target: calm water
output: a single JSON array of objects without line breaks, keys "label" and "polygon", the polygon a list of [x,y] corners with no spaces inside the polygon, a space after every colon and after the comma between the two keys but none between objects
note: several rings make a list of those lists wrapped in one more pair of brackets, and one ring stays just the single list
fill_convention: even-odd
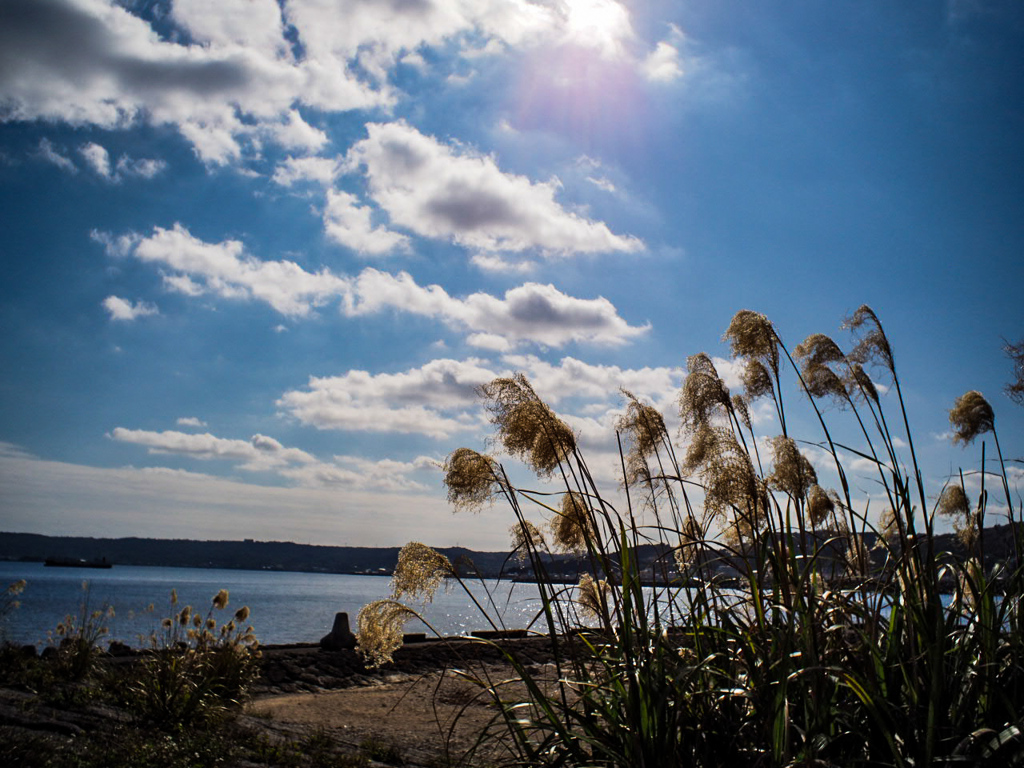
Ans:
[{"label": "calm water", "polygon": [[[189,604],[205,613],[218,589],[229,589],[229,605],[220,620],[227,620],[237,608],[247,604],[257,637],[264,644],[315,642],[330,631],[336,611],[348,612],[354,630],[356,613],[365,603],[388,596],[390,577],[212,569],[151,567],[115,565],[111,570],[45,567],[40,563],[0,563],[0,589],[19,579],[25,579],[28,585],[19,598],[21,604],[8,619],[5,635],[14,642],[45,644],[48,634],[68,613],[78,614],[86,596],[90,610],[112,605],[116,616],[106,621],[110,637],[137,647],[140,637],[159,627],[160,619],[173,613],[169,601],[171,588],[177,590],[180,605]],[[490,627],[463,592],[454,590],[446,594],[442,588],[424,611],[424,616],[441,635],[458,635]],[[534,585],[488,584],[504,614],[506,627],[527,627],[536,610]],[[407,625],[407,632],[425,631],[425,626],[415,620]],[[476,584],[474,592],[482,602],[487,598],[482,587]],[[88,582],[88,592],[83,591],[83,582]],[[154,612],[146,611],[152,603]]]}]

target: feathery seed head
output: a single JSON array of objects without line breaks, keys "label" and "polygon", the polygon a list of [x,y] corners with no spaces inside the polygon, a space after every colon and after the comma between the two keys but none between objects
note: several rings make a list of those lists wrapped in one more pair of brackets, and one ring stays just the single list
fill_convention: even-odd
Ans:
[{"label": "feathery seed head", "polygon": [[530,552],[543,548],[546,544],[542,531],[531,521],[523,520],[511,526],[510,531],[512,545],[511,550],[520,563],[524,563],[528,558]]},{"label": "feathery seed head", "polygon": [[710,421],[710,417],[717,412],[722,415],[728,412],[730,404],[730,394],[707,354],[702,353],[689,357],[687,362],[688,374],[683,383],[679,398],[680,416],[684,426],[693,429]]},{"label": "feathery seed head", "polygon": [[579,611],[584,617],[598,620],[607,614],[607,603],[610,591],[607,581],[603,579],[596,581],[588,574],[583,574],[577,586],[577,593],[576,600]]},{"label": "feathery seed head", "polygon": [[616,421],[616,429],[622,432],[630,446],[630,452],[644,458],[648,457],[656,451],[660,442],[668,437],[664,419],[659,411],[649,404],[642,403],[628,390],[622,389],[622,393],[627,399],[626,413]]},{"label": "feathery seed head", "polygon": [[713,427],[707,424],[701,424],[693,434],[684,457],[683,465],[685,470],[689,472],[695,472],[715,458],[721,451],[720,444],[729,439],[730,433],[724,427]]},{"label": "feathery seed head", "polygon": [[807,510],[808,516],[813,526],[820,526],[833,515],[836,507],[836,501],[831,494],[816,484],[812,484],[809,489],[807,495]]},{"label": "feathery seed head", "polygon": [[748,310],[740,310],[733,317],[727,330],[723,336],[723,341],[730,341],[733,357],[758,359],[774,373],[778,373],[779,361],[778,340],[771,322],[763,314]]},{"label": "feathery seed head", "polygon": [[967,444],[971,442],[980,435],[994,430],[994,411],[982,394],[977,391],[969,391],[957,399],[949,413],[949,420],[954,432],[953,442]]},{"label": "feathery seed head", "polygon": [[448,557],[419,542],[411,542],[401,549],[391,582],[391,597],[397,601],[407,595],[430,602],[442,580],[454,574],[454,569]]},{"label": "feathery seed head", "polygon": [[939,498],[937,506],[937,511],[939,515],[952,518],[967,518],[971,515],[970,505],[963,489],[959,484],[951,484],[945,488]]},{"label": "feathery seed head", "polygon": [[839,405],[846,405],[848,397],[848,390],[841,377],[830,368],[826,366],[807,366],[800,373],[809,396],[820,399],[831,398]]},{"label": "feathery seed head", "polygon": [[770,395],[775,391],[772,376],[765,364],[755,358],[747,358],[743,369],[742,380],[745,394],[748,400],[752,401]]},{"label": "feathery seed head", "polygon": [[589,508],[583,496],[575,492],[568,492],[563,495],[560,512],[551,520],[552,536],[553,542],[556,548],[564,552],[581,552],[586,550],[587,542],[591,540],[596,533]]},{"label": "feathery seed head", "polygon": [[819,366],[844,362],[845,356],[835,341],[825,334],[817,333],[809,336],[794,349],[794,357],[804,365]]},{"label": "feathery seed head", "polygon": [[748,456],[741,452],[732,452],[723,455],[715,462],[706,466],[702,474],[702,479],[705,489],[704,505],[706,512],[717,517],[724,517],[731,509],[752,528],[760,526],[766,518],[768,507],[767,489],[757,476]]},{"label": "feathery seed head", "polygon": [[236,612],[234,617],[236,621],[240,623],[245,622],[248,618],[250,614],[250,610],[248,606],[244,606]]},{"label": "feathery seed head", "polygon": [[849,356],[851,360],[864,364],[872,363],[882,366],[895,376],[895,367],[892,349],[888,339],[877,316],[869,306],[863,305],[843,322],[843,327],[858,333],[860,337],[859,341]]},{"label": "feathery seed head", "polygon": [[845,402],[848,393],[846,388],[838,374],[828,366],[844,361],[845,357],[835,342],[829,337],[823,334],[813,334],[794,349],[794,357],[799,361],[801,376],[810,396],[816,398],[833,397],[841,404]]},{"label": "feathery seed head", "polygon": [[974,548],[979,538],[977,515],[972,514],[968,514],[965,520],[954,525],[954,531],[958,539],[968,551]]},{"label": "feathery seed head", "polygon": [[371,668],[375,668],[391,661],[394,652],[402,646],[405,623],[416,615],[409,608],[393,600],[378,600],[368,604],[361,609],[357,617],[357,651]]},{"label": "feathery seed head", "polygon": [[222,588],[214,597],[212,601],[213,607],[219,610],[224,609],[228,603],[229,595],[228,590]]},{"label": "feathery seed head", "polygon": [[537,395],[525,377],[518,373],[511,377],[496,379],[480,387],[480,392],[487,399],[492,422],[497,428],[497,439],[510,454],[520,457],[541,476],[549,476],[575,449],[575,438],[571,430]]},{"label": "feathery seed head", "polygon": [[773,470],[766,480],[771,488],[786,493],[794,498],[803,498],[813,484],[817,483],[816,473],[809,461],[798,449],[795,441],[791,437],[777,436],[769,440],[774,462]]},{"label": "feathery seed head", "polygon": [[1024,405],[1024,339],[1016,344],[1007,343],[1003,350],[1013,363],[1014,373],[1014,377],[1012,382],[1006,385],[1005,391],[1010,398],[1019,405]]},{"label": "feathery seed head", "polygon": [[881,537],[888,541],[893,542],[899,534],[899,522],[897,519],[896,512],[891,507],[883,510],[879,518],[879,530]]},{"label": "feathery seed head", "polygon": [[858,399],[869,400],[875,404],[879,404],[879,393],[872,379],[860,363],[851,362],[848,374],[844,383],[850,396]]},{"label": "feathery seed head", "polygon": [[651,486],[652,480],[647,461],[649,457],[657,453],[659,443],[668,439],[667,430],[663,417],[654,407],[640,402],[632,393],[623,388],[622,393],[628,400],[626,413],[616,421],[616,429],[623,434],[627,447],[625,456],[626,484],[632,486],[642,485]]},{"label": "feathery seed head", "polygon": [[752,420],[747,399],[742,394],[736,394],[731,397],[733,409],[740,421],[747,430],[752,430]]},{"label": "feathery seed head", "polygon": [[448,500],[456,510],[478,511],[485,502],[490,502],[502,489],[502,476],[497,462],[492,458],[468,448],[457,448],[446,460],[444,466],[445,477],[444,482],[448,490]]}]

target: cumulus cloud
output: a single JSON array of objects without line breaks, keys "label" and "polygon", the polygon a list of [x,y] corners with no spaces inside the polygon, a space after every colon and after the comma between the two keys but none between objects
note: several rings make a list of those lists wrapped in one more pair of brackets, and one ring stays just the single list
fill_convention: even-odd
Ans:
[{"label": "cumulus cloud", "polygon": [[[456,44],[454,51],[499,51],[508,47],[566,43],[609,50],[616,47],[629,20],[624,9],[612,0],[586,0],[594,9],[581,9],[582,0],[558,8],[523,0],[409,2],[403,0],[224,0],[214,4],[197,0],[176,0],[157,23],[117,0],[6,0],[0,4],[0,99],[5,105],[2,120],[44,120],[117,129],[142,121],[176,127],[207,163],[222,164],[238,160],[247,151],[259,152],[260,141],[269,140],[287,148],[316,152],[327,140],[322,130],[307,123],[300,110],[310,109],[328,113],[391,106],[397,98],[389,79],[399,61],[422,62],[421,49]],[[617,9],[621,17],[599,25],[598,34],[587,24]]]},{"label": "cumulus cloud", "polygon": [[[164,281],[166,288],[192,297],[208,293],[231,299],[260,299],[288,317],[303,317],[329,302],[337,300],[344,315],[352,317],[371,315],[386,311],[399,311],[440,321],[454,330],[472,335],[478,346],[497,349],[501,338],[505,347],[529,342],[557,348],[569,343],[620,345],[648,332],[650,325],[630,326],[618,313],[613,304],[603,297],[583,299],[566,295],[553,286],[528,283],[509,290],[500,298],[479,291],[465,298],[452,297],[439,285],[420,286],[409,273],[391,274],[367,267],[356,277],[337,275],[325,268],[313,273],[290,261],[261,261],[246,252],[240,241],[203,242],[177,223],[172,229],[155,228],[151,236],[128,235],[117,237],[94,232],[93,239],[103,244],[113,256],[129,255],[165,270]],[[387,233],[370,229],[364,233],[371,244]]]},{"label": "cumulus cloud", "polygon": [[639,239],[613,234],[605,223],[592,221],[564,208],[554,199],[559,187],[558,181],[534,182],[525,177],[502,172],[494,158],[465,149],[448,146],[402,122],[384,124],[372,123],[367,126],[368,137],[354,144],[346,156],[350,170],[364,169],[371,199],[390,216],[391,223],[425,237],[448,240],[476,251],[488,253],[538,251],[546,255],[606,252],[636,252],[644,246]]},{"label": "cumulus cloud", "polygon": [[378,255],[409,249],[409,238],[402,234],[391,231],[382,226],[374,226],[371,219],[373,212],[370,207],[359,205],[355,196],[343,191],[329,191],[324,212],[324,226],[327,237],[361,254]]},{"label": "cumulus cloud", "polygon": [[269,132],[287,145],[318,146],[317,131],[303,127],[293,109],[297,103],[328,110],[366,108],[391,102],[384,89],[375,89],[352,74],[345,59],[296,59],[286,42],[279,8],[274,0],[231,0],[212,7],[207,3],[175,2],[171,18],[192,38],[187,44],[161,37],[148,22],[120,4],[103,0],[6,0],[0,6],[0,97],[6,105],[4,116],[7,120],[43,119],[118,129],[141,120],[176,126],[206,162],[225,163],[242,154],[241,141]]},{"label": "cumulus cloud", "polygon": [[285,187],[291,187],[296,184],[304,182],[312,182],[327,187],[331,185],[339,175],[341,171],[341,163],[339,159],[335,159],[323,157],[289,157],[277,166],[272,177],[273,182]]},{"label": "cumulus cloud", "polygon": [[641,72],[649,81],[667,83],[679,79],[684,73],[679,51],[674,44],[664,41],[660,41],[655,48],[644,60],[641,66]]},{"label": "cumulus cloud", "polygon": [[72,173],[77,173],[78,169],[74,162],[70,158],[63,154],[47,139],[44,138],[40,140],[38,151],[40,157],[65,171]]},{"label": "cumulus cloud", "polygon": [[498,375],[482,361],[473,359],[462,361],[439,359],[418,368],[395,374],[374,374],[356,369],[339,376],[310,378],[306,389],[287,391],[277,402],[278,406],[301,423],[324,429],[421,434],[444,439],[454,433],[481,426],[480,416],[467,413],[475,401],[477,387]]},{"label": "cumulus cloud", "polygon": [[150,179],[156,176],[166,168],[166,164],[163,160],[149,159],[133,159],[123,154],[115,165],[111,161],[109,153],[105,147],[93,142],[89,142],[80,146],[79,151],[85,162],[96,174],[109,181],[118,183],[127,177],[136,177]]},{"label": "cumulus cloud", "polygon": [[176,422],[178,426],[184,426],[202,428],[207,426],[206,422],[203,421],[196,417],[180,417]]},{"label": "cumulus cloud", "polygon": [[196,434],[170,430],[159,432],[144,430],[134,430],[117,426],[109,435],[113,440],[146,447],[151,454],[173,454],[201,460],[223,460],[241,462],[241,467],[253,471],[270,469],[292,464],[305,464],[317,462],[315,457],[297,448],[287,448],[275,439],[259,434],[254,435],[248,440],[219,438],[209,433]]},{"label": "cumulus cloud", "polygon": [[332,462],[323,462],[281,470],[282,475],[297,482],[301,486],[313,488],[373,489],[388,491],[403,492],[427,490],[430,486],[413,478],[415,474],[424,471],[437,471],[437,462],[424,456],[411,462],[402,462],[389,459],[375,461],[352,456],[334,456]]},{"label": "cumulus cloud", "polygon": [[[542,398],[552,406],[571,406],[566,416],[576,428],[600,431],[606,441],[615,417],[621,410],[620,388],[625,388],[670,413],[682,378],[681,368],[624,369],[616,366],[592,365],[567,356],[554,365],[532,356],[505,356],[500,367],[478,359],[464,360],[440,359],[400,373],[373,374],[358,369],[333,377],[311,377],[305,389],[286,391],[276,404],[287,414],[315,428],[369,432],[420,434],[441,439],[459,432],[482,429],[487,419],[478,395],[478,387],[498,377],[522,371]],[[590,416],[595,404],[600,420]]]},{"label": "cumulus cloud", "polygon": [[88,143],[81,146],[79,151],[88,166],[96,173],[104,178],[111,179],[113,174],[108,151],[100,145],[95,143]]},{"label": "cumulus cloud", "polygon": [[245,253],[243,243],[233,240],[213,244],[197,239],[177,223],[172,229],[155,228],[151,237],[135,238],[130,252],[140,261],[173,270],[164,280],[168,288],[189,295],[212,293],[227,298],[257,299],[265,302],[285,316],[306,316],[315,308],[347,291],[349,281],[331,274],[326,268],[313,274],[292,261],[261,261]]},{"label": "cumulus cloud", "polygon": [[166,169],[167,164],[164,160],[146,158],[134,159],[122,154],[116,165],[116,174],[117,178],[136,177],[147,179],[152,179]]},{"label": "cumulus cloud", "polygon": [[104,299],[102,304],[109,314],[111,320],[122,321],[132,321],[141,317],[159,314],[157,307],[151,303],[140,301],[133,303],[127,299],[111,295]]},{"label": "cumulus cloud", "polygon": [[551,285],[528,283],[509,290],[500,298],[484,293],[475,293],[464,299],[452,298],[440,285],[420,286],[405,272],[394,275],[367,268],[359,275],[343,304],[343,311],[349,315],[373,314],[385,308],[400,308],[407,312],[439,319],[451,326],[471,331],[479,346],[494,348],[499,337],[507,343],[532,342],[558,348],[573,341],[617,346],[646,333],[651,326],[633,327],[621,318],[612,304],[605,298],[583,299],[568,296]]}]

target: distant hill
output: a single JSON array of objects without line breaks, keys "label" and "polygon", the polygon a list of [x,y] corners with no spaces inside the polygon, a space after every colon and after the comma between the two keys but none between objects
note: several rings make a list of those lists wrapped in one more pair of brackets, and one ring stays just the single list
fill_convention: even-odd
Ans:
[{"label": "distant hill", "polygon": [[[335,573],[390,573],[397,560],[399,547],[377,548],[305,545],[291,542],[229,541],[209,541],[178,539],[55,537],[36,534],[0,532],[0,560],[41,561],[47,558],[98,560],[104,558],[115,564],[175,567],[197,567]],[[474,551],[463,548],[446,548],[440,550],[454,562],[468,556],[484,574],[497,574],[508,557],[507,553]]]},{"label": "distant hill", "polygon": [[[390,575],[397,561],[400,547],[377,548],[310,545],[291,542],[229,541],[210,541],[179,539],[57,537],[24,533],[0,532],[0,560],[41,562],[47,558],[95,561],[106,560],[115,564],[172,567],[195,567],[353,574],[375,574]],[[455,547],[437,549],[452,561],[463,575],[493,577],[500,575],[529,578],[532,571],[504,552],[487,552]],[[985,529],[985,543],[988,565],[1013,559],[1013,537],[1008,524]],[[575,581],[586,566],[583,559],[565,554],[545,558],[550,575],[568,581]],[[664,547],[644,544],[636,554],[643,568],[660,573],[673,561],[671,551]],[[936,549],[962,557],[966,554],[953,534],[936,535]],[[868,534],[864,543],[871,548],[875,536]]]}]

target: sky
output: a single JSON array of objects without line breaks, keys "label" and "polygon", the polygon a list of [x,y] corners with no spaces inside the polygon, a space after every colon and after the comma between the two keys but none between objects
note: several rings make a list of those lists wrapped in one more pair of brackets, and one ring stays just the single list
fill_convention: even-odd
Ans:
[{"label": "sky", "polygon": [[[721,335],[738,309],[764,312],[789,348],[819,331],[850,347],[840,322],[865,302],[877,312],[893,345],[911,428],[932,499],[959,467],[978,468],[981,445],[951,446],[947,413],[957,396],[976,388],[990,400],[1015,489],[1022,489],[1024,411],[1002,392],[1014,371],[1002,347],[1024,337],[1024,9],[1011,0],[734,2],[723,0],[1,0],[0,16],[0,530],[58,535],[280,540],[317,544],[395,546],[409,541],[502,550],[513,521],[504,507],[454,514],[447,503],[439,465],[458,446],[489,451],[492,429],[476,388],[496,377],[522,372],[569,426],[615,495],[615,419],[623,410],[622,386],[663,410],[674,429],[687,356],[706,351],[732,388],[740,386]],[[792,391],[788,410],[825,485],[830,478],[808,402]],[[877,488],[867,475],[854,486],[870,515],[881,511]],[[763,402],[754,412],[757,433],[768,438],[780,427]],[[825,415],[842,435],[850,414],[832,410]]]}]

